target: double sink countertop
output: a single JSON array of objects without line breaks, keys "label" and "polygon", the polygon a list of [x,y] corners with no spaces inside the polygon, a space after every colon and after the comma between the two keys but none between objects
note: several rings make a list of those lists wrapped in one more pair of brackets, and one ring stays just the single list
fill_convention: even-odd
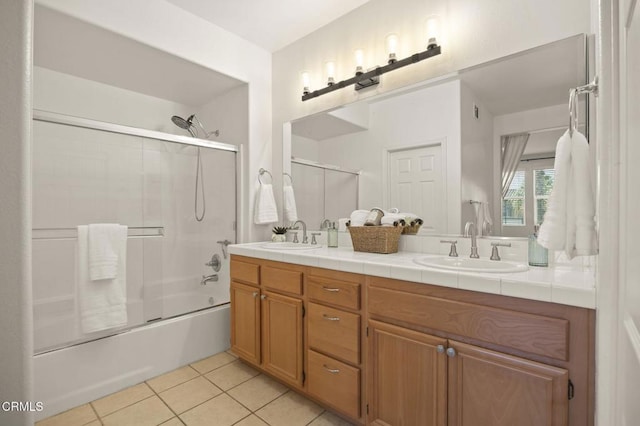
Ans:
[{"label": "double sink countertop", "polygon": [[593,268],[567,264],[556,264],[549,267],[531,267],[525,272],[499,273],[475,272],[448,270],[420,265],[413,260],[427,257],[442,256],[417,252],[403,251],[391,254],[383,254],[356,252],[350,247],[329,248],[325,246],[313,249],[297,250],[266,248],[266,242],[229,245],[229,250],[231,254],[341,271],[462,289],[501,295],[595,309],[596,303],[595,272]]}]

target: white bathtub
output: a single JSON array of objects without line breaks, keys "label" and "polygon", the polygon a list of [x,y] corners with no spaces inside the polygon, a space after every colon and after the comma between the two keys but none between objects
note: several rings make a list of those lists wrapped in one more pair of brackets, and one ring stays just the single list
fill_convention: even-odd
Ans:
[{"label": "white bathtub", "polygon": [[195,361],[225,350],[230,346],[229,304],[199,312],[161,321],[110,337],[34,356],[34,400],[43,402],[44,410],[36,414],[36,421],[96,399]]}]

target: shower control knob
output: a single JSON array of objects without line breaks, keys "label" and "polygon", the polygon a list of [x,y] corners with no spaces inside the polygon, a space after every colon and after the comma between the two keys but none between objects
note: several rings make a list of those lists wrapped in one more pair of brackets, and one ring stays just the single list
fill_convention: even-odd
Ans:
[{"label": "shower control knob", "polygon": [[219,272],[221,268],[221,263],[220,258],[218,254],[214,254],[209,262],[208,262],[204,265],[207,266],[211,267],[214,271],[215,272]]}]

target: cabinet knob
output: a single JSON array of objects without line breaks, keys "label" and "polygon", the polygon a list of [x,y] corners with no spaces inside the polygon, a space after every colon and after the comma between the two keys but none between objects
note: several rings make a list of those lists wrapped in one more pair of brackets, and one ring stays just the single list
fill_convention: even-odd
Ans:
[{"label": "cabinet knob", "polygon": [[258,296],[258,292],[253,292],[252,295],[254,298]]},{"label": "cabinet knob", "polygon": [[454,348],[448,348],[446,351],[447,356],[451,357],[455,357],[456,356],[456,352]]},{"label": "cabinet knob", "polygon": [[260,296],[261,300],[265,300],[267,297],[267,296],[263,294],[263,295]]},{"label": "cabinet knob", "polygon": [[437,353],[444,353],[445,351],[445,349],[443,345],[437,345],[436,349]]},{"label": "cabinet knob", "polygon": [[325,370],[332,374],[337,374],[341,371],[338,369],[332,369],[330,368],[325,364],[324,363],[323,367]]},{"label": "cabinet knob", "polygon": [[340,321],[340,318],[338,317],[331,317],[326,314],[323,314],[323,318],[330,321]]}]

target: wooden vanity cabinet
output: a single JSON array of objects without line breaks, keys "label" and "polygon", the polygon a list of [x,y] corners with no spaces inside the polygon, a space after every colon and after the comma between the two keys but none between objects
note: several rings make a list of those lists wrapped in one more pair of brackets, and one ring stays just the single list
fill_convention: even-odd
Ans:
[{"label": "wooden vanity cabinet", "polygon": [[277,268],[278,264],[271,262],[237,256],[232,256],[231,263],[231,348],[240,358],[257,366],[285,382],[301,389],[304,381],[303,364],[303,302],[300,296],[302,292],[302,271],[293,265],[286,269]]},{"label": "wooden vanity cabinet", "polygon": [[594,314],[592,310],[381,278],[371,277],[368,283],[368,311],[369,353],[367,381],[368,385],[368,424],[378,425],[533,426],[593,425],[593,354]]},{"label": "wooden vanity cabinet", "polygon": [[365,422],[362,411],[364,394],[361,392],[364,366],[364,358],[362,348],[364,318],[361,311],[361,294],[365,281],[365,276],[316,268],[310,268],[305,280],[308,293],[307,333],[308,391],[311,396],[354,421]]}]

